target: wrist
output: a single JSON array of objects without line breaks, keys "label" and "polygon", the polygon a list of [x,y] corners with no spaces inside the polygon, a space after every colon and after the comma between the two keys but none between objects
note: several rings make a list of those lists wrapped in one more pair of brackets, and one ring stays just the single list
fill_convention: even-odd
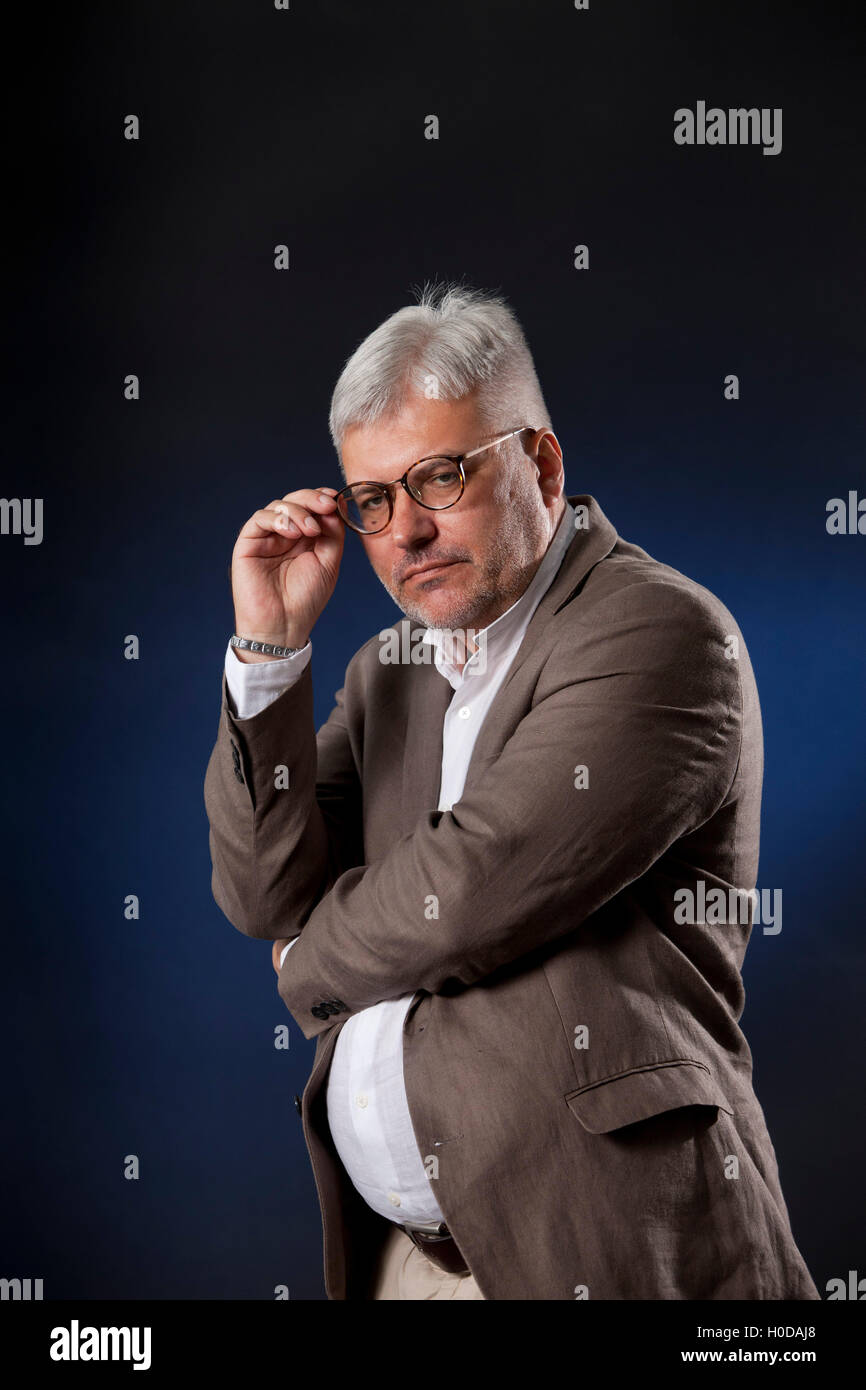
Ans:
[{"label": "wrist", "polygon": [[[265,634],[239,627],[232,636],[231,645],[238,660],[250,664],[263,661],[283,660],[303,649],[309,641],[309,635],[299,631],[285,632],[278,634]],[[238,643],[238,638],[242,640],[242,645]],[[259,645],[266,650],[259,650]]]},{"label": "wrist", "polygon": [[287,659],[288,658],[239,650],[236,646],[234,650],[237,660],[244,664],[252,664],[264,662],[273,662]]}]

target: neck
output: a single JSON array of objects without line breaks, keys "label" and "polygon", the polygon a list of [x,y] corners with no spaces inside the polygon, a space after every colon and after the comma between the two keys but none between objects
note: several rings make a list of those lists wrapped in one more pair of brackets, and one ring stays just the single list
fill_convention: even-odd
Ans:
[{"label": "neck", "polygon": [[[520,594],[498,605],[483,625],[485,629],[512,606],[523,594],[532,582],[547,552],[566,510],[566,499],[564,493],[560,498],[559,506],[555,514],[551,514],[550,529],[544,551],[538,557]],[[478,648],[479,644],[473,641],[467,632],[464,652],[455,645],[450,660],[461,675],[467,661]],[[460,639],[461,635],[455,634],[456,640]]]}]

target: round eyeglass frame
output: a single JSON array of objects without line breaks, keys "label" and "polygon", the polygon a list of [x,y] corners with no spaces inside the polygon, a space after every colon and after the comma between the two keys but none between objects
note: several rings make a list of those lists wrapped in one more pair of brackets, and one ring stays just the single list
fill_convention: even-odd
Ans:
[{"label": "round eyeglass frame", "polygon": [[[402,476],[388,483],[362,480],[344,487],[334,497],[339,515],[346,525],[361,535],[375,535],[385,530],[393,518],[394,504],[394,490],[399,483],[415,503],[429,510],[444,510],[456,505],[465,491],[466,477],[463,466],[464,461],[528,430],[534,431],[533,427],[525,426],[513,430],[460,455],[436,454],[427,456],[412,463]],[[448,460],[457,466],[461,482],[460,492],[452,501],[438,507],[423,502],[413,492],[407,480],[412,471],[420,465],[439,458]],[[384,492],[388,502],[388,517],[384,524],[374,530],[365,530],[357,526],[345,516],[341,508],[341,498],[359,486],[377,488]]]}]

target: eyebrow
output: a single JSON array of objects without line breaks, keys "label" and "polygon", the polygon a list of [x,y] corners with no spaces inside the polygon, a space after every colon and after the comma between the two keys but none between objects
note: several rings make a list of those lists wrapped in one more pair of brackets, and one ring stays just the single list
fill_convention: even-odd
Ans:
[{"label": "eyebrow", "polygon": [[[470,450],[451,449],[449,450],[441,449],[428,452],[412,457],[410,461],[406,463],[397,475],[398,480],[412,466],[416,463],[434,457],[461,457]],[[393,477],[386,479],[359,478],[352,486],[365,482],[372,482],[381,483],[385,481],[396,481]]]}]

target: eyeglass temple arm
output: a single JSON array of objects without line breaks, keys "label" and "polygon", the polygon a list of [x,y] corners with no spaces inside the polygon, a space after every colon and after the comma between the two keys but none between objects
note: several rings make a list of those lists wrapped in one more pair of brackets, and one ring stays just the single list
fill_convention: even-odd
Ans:
[{"label": "eyeglass temple arm", "polygon": [[530,430],[535,433],[534,427],[525,426],[512,431],[482,445],[462,455],[462,459],[467,459],[508,439],[516,435]]}]

